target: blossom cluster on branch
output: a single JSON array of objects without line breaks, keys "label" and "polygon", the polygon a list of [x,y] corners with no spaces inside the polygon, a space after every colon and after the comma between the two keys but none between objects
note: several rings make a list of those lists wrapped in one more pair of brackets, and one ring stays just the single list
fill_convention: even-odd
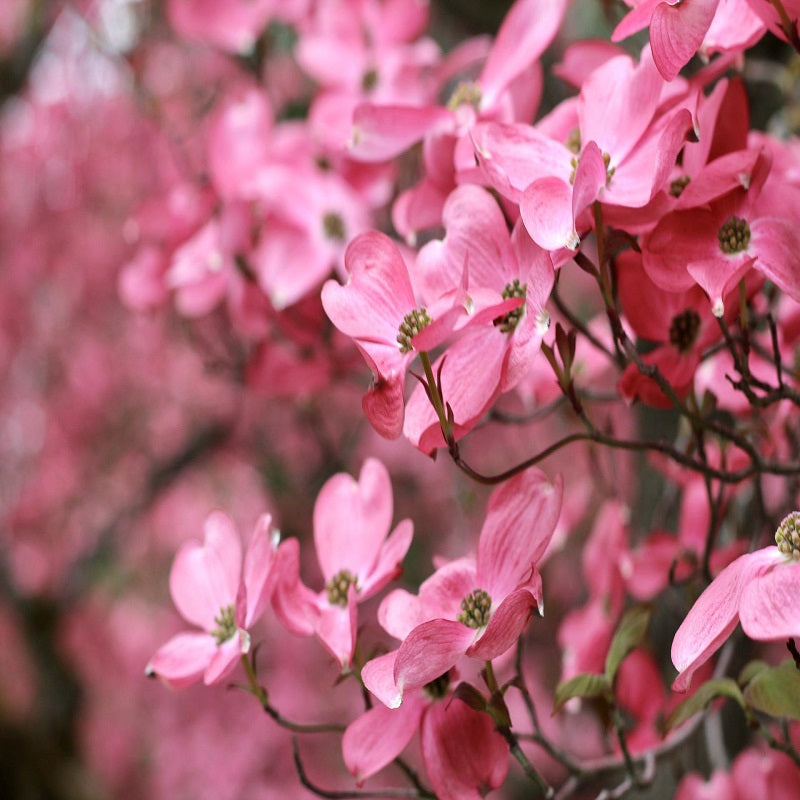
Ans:
[{"label": "blossom cluster on branch", "polygon": [[[0,508],[8,536],[0,577],[0,620],[24,640],[12,648],[45,683],[50,651],[37,644],[34,600],[52,610],[49,650],[64,656],[60,692],[83,681],[89,700],[64,723],[110,795],[137,797],[129,778],[149,763],[146,796],[412,797],[469,800],[484,797],[619,798],[649,789],[655,798],[791,798],[800,795],[800,322],[800,104],[791,78],[800,63],[797,0],[513,0],[494,34],[467,35],[464,19],[427,0],[86,0],[65,5],[18,1],[0,13],[0,57],[31,65],[22,89],[11,88],[0,118],[4,195],[0,233],[11,255],[0,295],[0,364],[7,472]],[[784,93],[764,130],[754,76],[766,74]],[[581,38],[589,14],[606,26],[606,38]],[[127,704],[111,672],[142,684]],[[232,755],[223,771],[204,755],[217,747]],[[167,584],[183,624],[162,609]],[[30,686],[13,725],[36,704]],[[116,734],[109,706],[132,723]]]}]

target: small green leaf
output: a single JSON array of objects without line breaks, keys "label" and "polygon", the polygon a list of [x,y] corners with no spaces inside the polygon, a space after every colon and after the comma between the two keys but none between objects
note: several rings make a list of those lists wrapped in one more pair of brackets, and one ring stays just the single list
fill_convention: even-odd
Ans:
[{"label": "small green leaf", "polygon": [[488,705],[488,711],[495,723],[500,728],[511,728],[511,723],[510,713],[504,699],[503,695],[500,691],[496,691],[491,694]]},{"label": "small green leaf", "polygon": [[642,640],[646,631],[652,611],[649,607],[640,605],[629,609],[623,617],[612,640],[606,660],[605,669],[605,676],[609,684],[613,684],[618,669],[621,663],[627,656]]},{"label": "small green leaf", "polygon": [[694,694],[675,708],[665,721],[665,729],[668,731],[678,726],[702,710],[713,700],[719,697],[730,697],[738,703],[742,709],[746,709],[744,698],[738,684],[731,678],[712,679],[701,686]]},{"label": "small green leaf", "polygon": [[558,685],[555,694],[555,702],[553,714],[557,713],[567,701],[574,697],[589,698],[596,698],[610,695],[611,687],[605,676],[587,673],[582,673]]},{"label": "small green leaf", "polygon": [[769,667],[769,665],[764,660],[753,660],[745,665],[740,672],[738,678],[738,684],[742,687],[746,686],[755,676],[759,672]]},{"label": "small green leaf", "polygon": [[776,667],[768,667],[760,671],[752,677],[744,692],[744,698],[755,709],[776,717],[786,717],[796,720],[800,720],[800,672],[792,659],[788,659]]}]

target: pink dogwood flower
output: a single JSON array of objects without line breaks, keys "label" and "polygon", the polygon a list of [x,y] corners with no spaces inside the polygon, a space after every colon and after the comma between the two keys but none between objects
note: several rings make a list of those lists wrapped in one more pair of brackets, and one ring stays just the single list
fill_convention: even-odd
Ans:
[{"label": "pink dogwood flower", "polygon": [[203,631],[179,633],[160,648],[146,666],[146,674],[160,679],[173,688],[184,688],[203,678],[206,685],[222,682],[232,671],[241,656],[249,652],[251,643],[249,629],[260,616],[271,598],[276,579],[275,566],[279,550],[276,536],[270,531],[271,515],[265,514],[259,519],[242,563],[241,541],[232,521],[224,512],[211,512],[205,522],[203,545],[195,541],[185,542],[176,556],[170,575],[170,590],[174,602],[183,618]]},{"label": "pink dogwood flower", "polygon": [[739,557],[721,572],[700,596],[677,631],[672,644],[672,660],[679,673],[673,684],[674,691],[685,691],[690,686],[693,674],[727,639],[740,621],[746,635],[758,641],[774,641],[800,636],[800,609],[797,602],[797,588],[800,583],[800,511],[794,511],[782,521],[776,533],[776,544]]},{"label": "pink dogwood flower", "polygon": [[314,540],[318,561],[325,583],[324,589],[316,594],[298,579],[298,549],[295,540],[288,554],[274,601],[275,612],[289,629],[299,634],[309,635],[315,633],[344,669],[349,668],[354,651],[357,629],[357,604],[375,594],[400,573],[400,565],[411,543],[414,528],[410,519],[402,520],[387,537],[393,514],[393,501],[389,473],[378,459],[368,458],[364,463],[357,481],[346,473],[338,473],[328,480],[318,495],[313,516]]},{"label": "pink dogwood flower", "polygon": [[462,558],[444,565],[422,584],[417,597],[403,590],[396,590],[386,597],[379,610],[379,621],[386,631],[402,641],[393,663],[387,655],[369,662],[361,672],[366,686],[388,706],[395,708],[401,704],[405,691],[424,685],[445,673],[464,655],[483,660],[496,658],[511,647],[526,625],[533,609],[543,610],[541,580],[536,566],[542,557],[553,534],[561,509],[562,483],[560,476],[551,484],[540,470],[530,469],[497,488],[491,496],[476,555]]},{"label": "pink dogwood flower", "polygon": [[[419,729],[424,765],[438,798],[481,798],[485,789],[496,788],[503,783],[508,767],[508,746],[497,731],[489,715],[474,710],[453,696],[450,687],[454,673],[450,671],[422,687],[409,691],[400,707],[391,709],[382,704],[372,707],[349,725],[342,740],[343,757],[347,766],[359,785],[367,778],[376,773],[401,754]],[[396,651],[388,656],[396,658]]]}]

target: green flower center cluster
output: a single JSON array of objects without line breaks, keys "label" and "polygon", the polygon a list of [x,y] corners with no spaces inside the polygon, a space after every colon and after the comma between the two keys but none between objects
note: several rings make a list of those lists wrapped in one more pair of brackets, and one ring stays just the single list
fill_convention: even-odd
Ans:
[{"label": "green flower center cluster", "polygon": [[671,182],[669,190],[670,195],[676,198],[680,197],[686,187],[687,187],[691,180],[690,175],[684,175],[678,178],[677,178]]},{"label": "green flower center cluster", "polygon": [[421,307],[406,314],[399,328],[399,332],[396,339],[401,353],[405,354],[413,349],[412,338],[433,322],[425,307]]},{"label": "green flower center cluster", "polygon": [[800,559],[800,511],[793,511],[783,519],[778,528],[775,535],[776,543],[780,552],[796,561]]},{"label": "green flower center cluster", "polygon": [[718,238],[721,251],[726,254],[733,254],[745,251],[749,245],[751,234],[749,225],[745,219],[733,215],[726,220],[720,228],[718,232]]},{"label": "green flower center cluster", "polygon": [[441,699],[445,696],[450,684],[450,680],[449,671],[426,684],[422,687],[424,692],[430,699],[435,700]]},{"label": "green flower center cluster", "polygon": [[686,309],[672,319],[669,331],[669,339],[670,343],[677,347],[681,353],[688,351],[694,343],[698,334],[701,320],[699,315],[694,309]]},{"label": "green flower center cluster", "polygon": [[581,135],[579,127],[576,127],[571,130],[567,138],[566,145],[567,149],[576,155],[580,153],[581,147]]},{"label": "green flower center cluster", "polygon": [[236,633],[237,627],[235,621],[235,609],[233,604],[221,608],[219,614],[214,618],[214,622],[217,627],[210,631],[211,636],[215,639],[218,646],[219,646],[229,639]]},{"label": "green flower center cluster", "polygon": [[[493,324],[497,327],[504,333],[509,333],[515,329],[524,313],[525,305],[523,301],[523,304],[504,315],[495,319]],[[525,301],[527,289],[527,284],[521,283],[517,277],[511,283],[507,284],[503,290],[502,295],[503,299],[519,298]]]},{"label": "green flower center cluster", "polygon": [[331,605],[337,605],[341,607],[346,607],[349,587],[356,584],[356,578],[348,569],[344,569],[339,572],[327,583],[325,588],[327,593],[328,600]]},{"label": "green flower center cluster", "polygon": [[476,589],[462,600],[460,606],[462,610],[457,616],[457,620],[470,628],[479,629],[486,626],[489,620],[491,604],[491,599],[487,592],[481,589]]},{"label": "green flower center cluster", "polygon": [[378,81],[378,73],[375,68],[371,68],[364,73],[362,77],[362,91],[369,92],[376,88]]},{"label": "green flower center cluster", "polygon": [[341,241],[345,240],[346,234],[344,221],[338,213],[334,212],[327,212],[323,217],[323,228],[325,236],[330,240]]},{"label": "green flower center cluster", "polygon": [[454,111],[463,105],[471,105],[478,110],[482,99],[482,91],[480,85],[475,82],[460,82],[447,102],[448,109]]}]

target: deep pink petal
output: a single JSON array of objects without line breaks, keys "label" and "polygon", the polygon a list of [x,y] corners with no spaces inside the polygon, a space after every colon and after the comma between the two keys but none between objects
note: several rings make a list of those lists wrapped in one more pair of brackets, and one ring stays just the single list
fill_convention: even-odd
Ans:
[{"label": "deep pink petal", "polygon": [[766,551],[773,551],[774,565],[752,578],[743,591],[739,611],[742,628],[751,639],[768,641],[792,638],[800,636],[800,607],[797,599],[800,594],[800,564],[789,561],[774,547],[769,547]]},{"label": "deep pink petal", "polygon": [[210,635],[199,633],[182,633],[173,637],[160,648],[149,662],[145,669],[146,675],[154,675],[174,689],[184,688],[199,681],[217,649],[215,640]]},{"label": "deep pink petal", "polygon": [[439,677],[449,670],[465,652],[476,636],[477,631],[455,620],[435,619],[424,623],[413,629],[399,648],[394,671],[395,682],[402,691],[421,686]]},{"label": "deep pink petal", "polygon": [[423,712],[427,704],[421,694],[410,694],[400,708],[390,709],[383,705],[375,706],[363,714],[348,726],[344,733],[342,741],[342,751],[345,763],[359,786],[368,777],[376,773],[391,762],[403,751],[417,729]]},{"label": "deep pink petal", "polygon": [[699,48],[707,31],[711,25],[719,0],[681,0],[679,4],[660,3],[654,11],[650,25],[650,39],[655,63],[664,80],[671,81]]},{"label": "deep pink petal", "polygon": [[378,459],[370,458],[364,462],[357,482],[347,473],[338,473],[328,480],[319,493],[315,504],[313,519],[315,548],[322,573],[326,582],[345,568],[362,580],[372,569],[390,526],[393,512],[393,503],[390,477],[385,467]]},{"label": "deep pink petal", "polygon": [[758,253],[758,259],[753,266],[794,300],[800,303],[800,260],[797,256],[800,252],[800,233],[796,220],[772,218],[762,218],[751,222],[751,250]]},{"label": "deep pink petal", "polygon": [[538,606],[537,599],[529,589],[523,588],[510,593],[492,613],[488,624],[478,640],[466,651],[468,656],[485,661],[497,658],[513,646],[525,628],[533,611]]},{"label": "deep pink petal", "polygon": [[607,182],[607,169],[598,145],[593,141],[589,141],[585,146],[578,162],[574,177],[571,208],[573,224],[581,212],[586,208],[596,199],[603,196],[603,192]]},{"label": "deep pink petal", "polygon": [[482,800],[487,792],[502,785],[507,774],[509,758],[508,745],[497,731],[489,714],[476,711],[460,700],[454,699],[448,703],[440,702],[432,704],[423,717],[421,729],[421,743],[426,772],[439,800]]},{"label": "deep pink petal", "polygon": [[672,644],[671,655],[673,663],[680,673],[673,683],[674,691],[685,691],[690,685],[693,674],[721,645],[730,635],[738,623],[740,604],[743,589],[758,573],[774,562],[774,548],[766,548],[738,558],[722,571],[698,598],[676,633]]},{"label": "deep pink petal", "polygon": [[386,439],[396,439],[401,435],[405,416],[405,374],[399,373],[387,377],[377,376],[369,389],[362,397],[362,408],[367,419],[377,433]]},{"label": "deep pink petal", "polygon": [[494,490],[491,496],[478,547],[477,560],[477,586],[488,592],[497,605],[512,591],[529,578],[532,566],[538,563],[545,551],[553,533],[560,514],[563,486],[560,475],[551,483],[541,470],[531,468],[514,477]]},{"label": "deep pink petal", "polygon": [[213,512],[207,519],[204,526],[205,538],[202,546],[194,542],[186,542],[178,552],[170,574],[170,590],[176,606],[185,619],[210,632],[216,625],[214,620],[222,609],[235,604],[239,586],[241,566],[241,542],[233,523],[228,516],[221,512]]}]

